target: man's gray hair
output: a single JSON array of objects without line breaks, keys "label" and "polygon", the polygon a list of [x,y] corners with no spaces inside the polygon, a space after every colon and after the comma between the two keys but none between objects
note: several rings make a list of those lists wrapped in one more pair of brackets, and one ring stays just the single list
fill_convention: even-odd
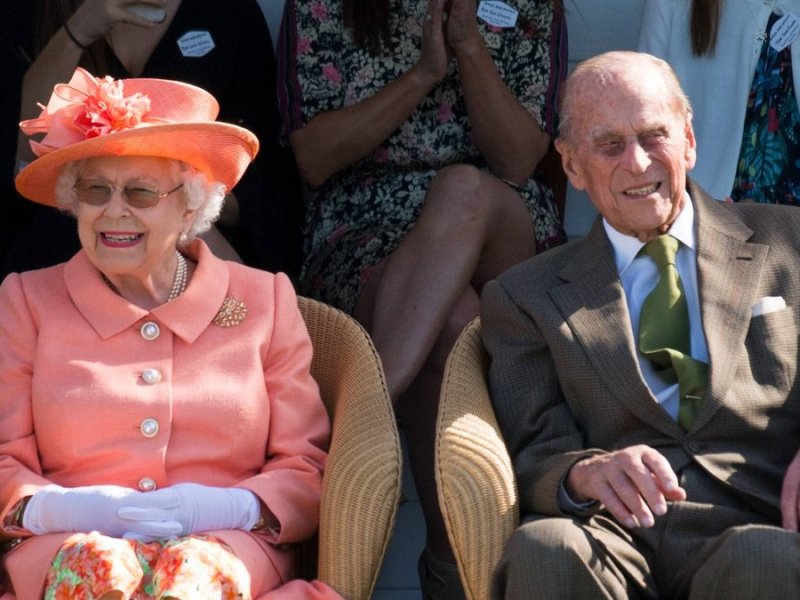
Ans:
[{"label": "man's gray hair", "polygon": [[563,85],[559,110],[559,133],[558,137],[568,142],[573,139],[573,127],[576,99],[586,81],[592,80],[601,87],[606,87],[614,82],[631,76],[630,64],[638,59],[651,63],[662,76],[664,82],[675,101],[675,108],[683,118],[691,118],[692,111],[690,102],[682,88],[675,72],[667,62],[649,54],[630,51],[613,51],[600,54],[579,63],[567,78]]}]

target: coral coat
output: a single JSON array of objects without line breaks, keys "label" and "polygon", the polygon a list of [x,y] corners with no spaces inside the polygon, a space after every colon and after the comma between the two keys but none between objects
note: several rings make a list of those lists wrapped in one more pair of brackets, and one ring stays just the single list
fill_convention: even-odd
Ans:
[{"label": "coral coat", "polygon": [[[216,486],[236,486],[252,490],[278,518],[280,529],[258,535],[236,530],[214,533],[230,545],[251,571],[254,598],[282,584],[291,574],[291,552],[283,545],[308,538],[318,526],[319,498],[330,424],[309,370],[313,350],[289,278],[222,261],[197,240],[186,254],[199,264],[185,292],[175,300],[147,312],[112,292],[83,252],[58,267],[8,276],[0,288],[0,520],[19,499],[51,482],[68,487],[109,483],[141,490],[189,481]],[[9,552],[5,561],[6,575],[19,599],[41,598],[43,581],[54,553],[69,534],[31,536]],[[247,311],[243,320],[221,325],[214,322],[229,297]],[[144,338],[142,325],[155,322],[161,332],[154,340]],[[3,538],[31,535],[3,528]]]}]

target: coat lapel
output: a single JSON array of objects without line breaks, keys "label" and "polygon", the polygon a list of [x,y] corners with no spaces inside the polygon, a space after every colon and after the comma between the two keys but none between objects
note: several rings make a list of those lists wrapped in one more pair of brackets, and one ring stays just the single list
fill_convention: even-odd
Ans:
[{"label": "coat lapel", "polygon": [[559,274],[562,284],[554,286],[548,293],[600,377],[621,403],[642,420],[671,436],[680,432],[677,424],[659,404],[645,383],[639,369],[626,300],[602,221],[598,218],[584,242],[577,248],[573,258]]},{"label": "coat lapel", "polygon": [[743,224],[734,213],[706,195],[700,188],[690,182],[689,189],[696,209],[698,286],[702,320],[710,364],[708,398],[695,423],[695,428],[702,426],[721,405],[734,378],[740,354],[744,349],[753,306],[757,299],[761,274],[768,252],[767,245],[746,242],[753,234],[752,230]]}]

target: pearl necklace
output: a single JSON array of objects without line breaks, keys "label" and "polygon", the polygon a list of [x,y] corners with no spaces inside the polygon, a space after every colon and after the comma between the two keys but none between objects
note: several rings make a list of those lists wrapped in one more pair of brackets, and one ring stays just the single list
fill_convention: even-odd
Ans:
[{"label": "pearl necklace", "polygon": [[187,275],[188,269],[186,260],[180,252],[176,250],[177,266],[175,277],[173,283],[167,302],[171,302],[178,297],[185,291],[187,283]]},{"label": "pearl necklace", "polygon": [[[186,258],[176,249],[177,267],[173,282],[167,302],[171,302],[181,295],[186,289],[188,277],[188,268]],[[109,289],[118,294],[120,293],[104,273],[101,273],[101,277]]]}]

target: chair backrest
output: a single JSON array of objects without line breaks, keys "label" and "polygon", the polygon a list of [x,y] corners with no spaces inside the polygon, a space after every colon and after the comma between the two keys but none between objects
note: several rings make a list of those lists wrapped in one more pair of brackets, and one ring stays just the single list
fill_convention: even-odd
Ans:
[{"label": "chair backrest", "polygon": [[321,395],[332,421],[332,438],[322,489],[317,576],[349,600],[367,600],[371,597],[394,527],[401,486],[401,448],[392,404],[387,390],[380,360],[367,333],[355,320],[335,308],[309,298],[299,297],[298,304],[309,332],[314,350],[311,371],[320,388]]},{"label": "chair backrest", "polygon": [[516,484],[511,461],[491,404],[486,377],[489,359],[481,340],[479,319],[475,319],[463,331],[453,348],[446,364],[441,393],[437,426],[436,463],[435,468],[439,501],[468,600],[485,600],[490,597],[491,576],[509,537],[519,523],[519,511]]}]

